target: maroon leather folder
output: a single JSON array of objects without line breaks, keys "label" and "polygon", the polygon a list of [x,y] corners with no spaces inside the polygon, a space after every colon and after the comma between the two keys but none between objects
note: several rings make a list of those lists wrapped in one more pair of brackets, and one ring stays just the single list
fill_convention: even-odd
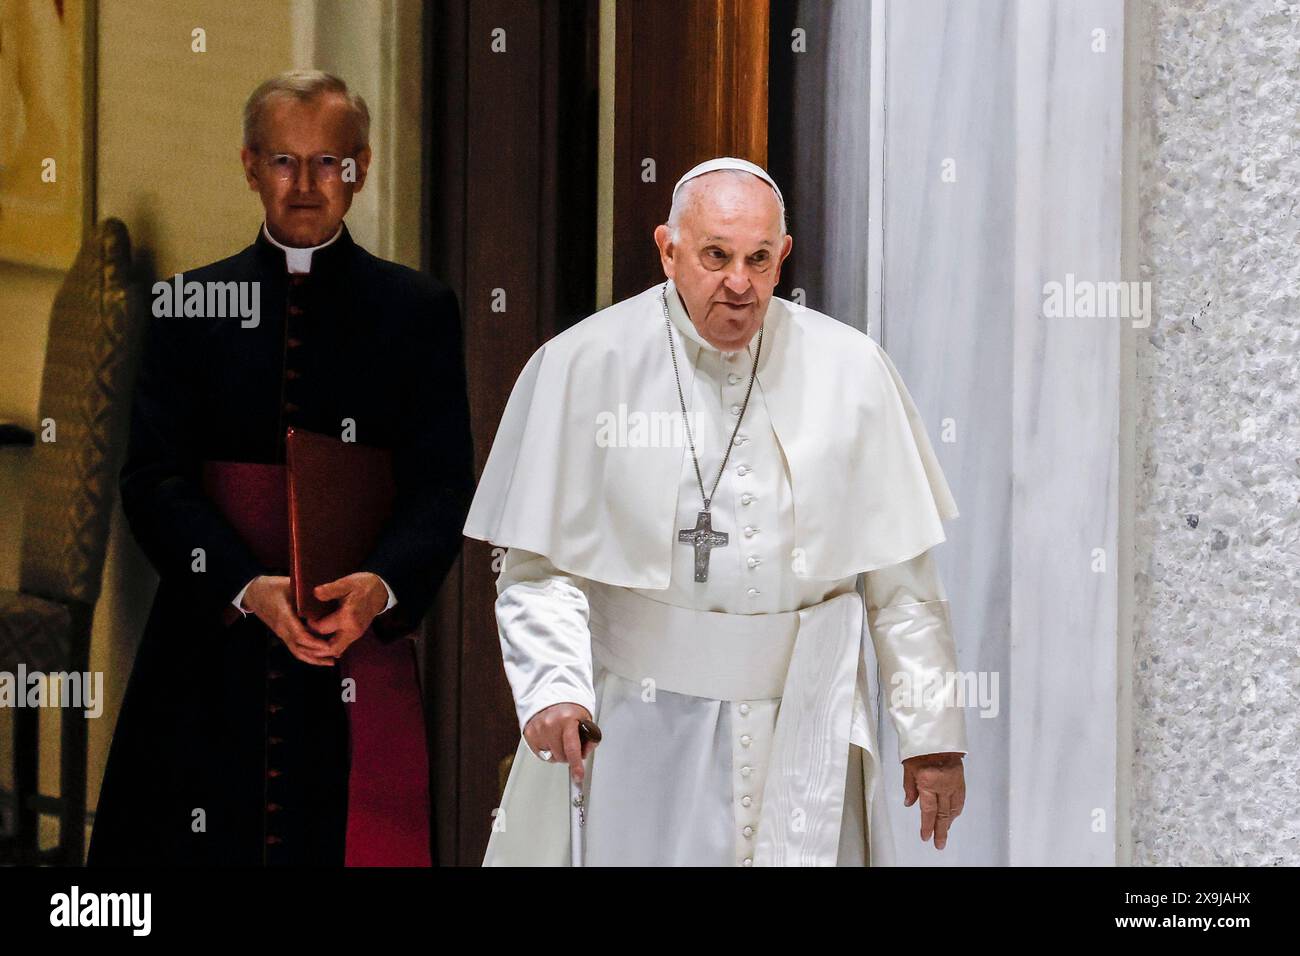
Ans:
[{"label": "maroon leather folder", "polygon": [[380,531],[392,513],[395,491],[390,451],[290,427],[286,435],[289,516],[290,571],[298,614],[317,621],[338,606],[336,601],[323,602],[313,595],[314,588],[357,571],[377,541]]}]

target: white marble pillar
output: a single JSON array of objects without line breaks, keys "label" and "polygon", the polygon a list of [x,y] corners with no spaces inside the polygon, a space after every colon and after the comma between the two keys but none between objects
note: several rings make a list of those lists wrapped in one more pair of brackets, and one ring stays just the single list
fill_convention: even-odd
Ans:
[{"label": "white marble pillar", "polygon": [[1123,0],[1018,0],[1016,40],[1016,224],[1012,414],[1010,790],[1009,862],[1014,865],[1113,865],[1116,860],[1116,798],[1118,453],[1122,316],[1054,317],[1043,301],[1045,283],[1120,282],[1124,19]]},{"label": "white marble pillar", "polygon": [[[971,754],[966,758],[967,803],[944,852],[920,842],[917,806],[892,814],[899,863],[915,865],[1005,865],[1009,820],[1009,743],[1014,719],[1009,694],[1012,542],[1012,408],[1016,169],[1016,9],[1013,0],[984,0],[978,3],[910,0],[885,5],[883,244],[881,279],[882,344],[897,364],[916,402],[959,505],[960,518],[946,524],[949,539],[935,552],[951,605],[960,669],[983,681],[988,696],[982,707],[972,700],[965,708]],[[892,727],[882,743],[891,770],[888,793],[902,792]]]}]

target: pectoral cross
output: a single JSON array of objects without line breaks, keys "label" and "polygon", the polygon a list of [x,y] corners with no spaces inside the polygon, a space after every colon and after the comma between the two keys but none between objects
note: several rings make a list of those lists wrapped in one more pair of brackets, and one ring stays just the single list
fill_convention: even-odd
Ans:
[{"label": "pectoral cross", "polygon": [[697,523],[693,529],[679,529],[679,542],[694,545],[694,581],[699,582],[707,582],[710,554],[713,548],[727,546],[729,538],[727,533],[714,531],[711,526],[711,516],[708,510],[698,512]]}]

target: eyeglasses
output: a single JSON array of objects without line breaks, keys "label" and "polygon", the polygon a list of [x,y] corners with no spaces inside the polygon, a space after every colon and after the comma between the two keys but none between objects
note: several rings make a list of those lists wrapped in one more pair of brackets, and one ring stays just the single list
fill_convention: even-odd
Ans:
[{"label": "eyeglasses", "polygon": [[[309,158],[309,175],[317,182],[333,181],[340,177],[343,165],[343,158],[329,154],[321,154]],[[277,153],[270,156],[262,162],[271,172],[274,177],[281,181],[292,181],[298,178],[301,163],[299,157],[289,154]]]}]

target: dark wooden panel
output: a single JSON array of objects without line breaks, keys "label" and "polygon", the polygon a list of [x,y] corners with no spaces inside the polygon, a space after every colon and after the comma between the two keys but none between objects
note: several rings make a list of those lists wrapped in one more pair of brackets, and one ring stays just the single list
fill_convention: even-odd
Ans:
[{"label": "dark wooden panel", "polygon": [[[425,255],[431,272],[455,289],[463,307],[465,207],[464,184],[465,45],[466,23],[464,3],[438,3],[425,4],[426,55],[426,83],[429,123],[426,154],[429,159],[425,204],[427,217]],[[428,726],[431,739],[431,791],[434,808],[434,831],[439,865],[455,864],[459,845],[459,686],[463,565],[459,559],[450,571],[427,625],[425,667]]]},{"label": "dark wooden panel", "polygon": [[[616,17],[614,223],[614,300],[633,295],[664,278],[652,237],[654,228],[668,217],[673,184],[691,166],[715,156],[732,155],[765,165],[767,156],[769,0],[618,0]],[[655,160],[655,181],[643,182],[644,160]]]},{"label": "dark wooden panel", "polygon": [[[534,350],[559,330],[594,309],[596,80],[596,1],[439,0],[431,5],[431,75],[430,262],[432,271],[456,290],[461,302],[477,469],[481,471],[514,381]],[[454,584],[450,581],[439,610],[437,646],[429,656],[441,863],[478,864],[481,860],[499,796],[499,765],[518,743],[518,725],[502,666],[493,610],[496,572],[490,547],[467,540]],[[504,30],[505,52],[492,50],[496,30]],[[496,289],[504,293],[505,311],[493,311]]]}]

